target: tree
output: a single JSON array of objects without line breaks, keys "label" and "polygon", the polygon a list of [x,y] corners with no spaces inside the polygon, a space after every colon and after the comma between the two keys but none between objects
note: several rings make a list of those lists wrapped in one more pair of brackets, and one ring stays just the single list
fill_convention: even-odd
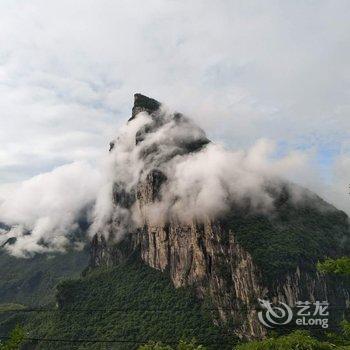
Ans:
[{"label": "tree", "polygon": [[0,350],[18,350],[23,342],[24,341],[25,333],[22,327],[18,326],[16,326],[12,331],[8,340],[4,343],[0,343]]},{"label": "tree", "polygon": [[317,267],[317,268],[320,272],[327,273],[331,273],[341,275],[349,275],[350,277],[350,257],[341,257],[343,258],[333,259],[329,258],[322,262],[318,262]]},{"label": "tree", "polygon": [[186,342],[182,340],[178,343],[177,350],[206,350],[206,348],[202,345],[198,345],[195,340],[193,340],[190,342]]},{"label": "tree", "polygon": [[328,350],[343,349],[328,342],[322,342],[314,338],[306,331],[302,331],[298,330],[291,333],[291,334],[275,338],[271,338],[261,341],[255,341],[240,345],[235,348],[235,350],[298,350]]},{"label": "tree", "polygon": [[163,343],[155,342],[149,342],[148,344],[140,346],[138,350],[189,350],[206,350],[205,346],[199,345],[197,344],[195,340],[190,341],[192,342],[188,342],[181,340],[180,341],[176,348],[172,348],[171,346],[162,344]]},{"label": "tree", "polygon": [[173,350],[170,346],[162,344],[161,342],[154,342],[152,341],[147,344],[140,346],[138,350]]}]

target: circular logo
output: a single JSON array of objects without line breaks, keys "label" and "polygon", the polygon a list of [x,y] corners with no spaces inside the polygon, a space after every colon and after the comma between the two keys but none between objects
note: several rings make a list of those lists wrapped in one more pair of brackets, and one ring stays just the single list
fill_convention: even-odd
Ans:
[{"label": "circular logo", "polygon": [[282,302],[279,302],[279,306],[273,305],[268,300],[258,299],[260,305],[264,310],[258,312],[258,317],[260,322],[265,326],[269,328],[273,328],[276,326],[286,325],[286,324],[290,323],[293,317],[293,312],[291,308],[286,304]]}]

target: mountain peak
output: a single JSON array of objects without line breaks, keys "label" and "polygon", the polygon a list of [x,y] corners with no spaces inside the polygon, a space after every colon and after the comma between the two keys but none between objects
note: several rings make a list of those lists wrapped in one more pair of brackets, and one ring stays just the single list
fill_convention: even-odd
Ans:
[{"label": "mountain peak", "polygon": [[161,103],[154,99],[139,93],[135,93],[134,96],[134,105],[132,109],[132,116],[129,120],[129,121],[135,118],[136,115],[141,112],[145,111],[149,113],[150,114],[154,112],[160,107]]}]

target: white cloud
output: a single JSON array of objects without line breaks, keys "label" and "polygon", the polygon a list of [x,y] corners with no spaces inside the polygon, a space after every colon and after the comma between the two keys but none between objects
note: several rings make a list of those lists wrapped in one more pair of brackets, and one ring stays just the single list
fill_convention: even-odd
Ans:
[{"label": "white cloud", "polygon": [[[276,140],[277,152],[300,154],[315,159],[334,148],[333,158],[348,157],[350,151],[348,141],[350,135],[349,102],[350,57],[349,2],[339,0],[310,2],[278,1],[211,1],[207,0],[181,1],[101,0],[55,1],[34,0],[30,1],[2,1],[0,7],[0,183],[15,182],[52,169],[58,165],[78,161],[94,162],[106,152],[109,141],[130,113],[133,93],[139,91],[165,102],[172,108],[188,113],[207,131],[212,139],[221,141],[234,149],[248,149],[260,138]],[[294,179],[325,194],[330,193],[319,178],[319,172],[331,176],[333,162],[337,173],[346,171],[331,159],[326,166],[320,161],[311,161],[299,171],[294,167]],[[343,174],[333,178],[333,185],[342,193],[344,182]],[[343,209],[347,200],[334,199]]]},{"label": "white cloud", "polygon": [[[13,255],[24,256],[28,252],[41,252],[64,249],[69,242],[67,237],[78,229],[77,221],[89,208],[91,209],[95,201],[96,195],[100,188],[102,179],[99,171],[93,168],[87,162],[77,162],[59,167],[48,173],[41,174],[14,186],[0,188],[0,221],[14,227],[7,233],[0,236],[0,243],[4,243],[9,237],[17,237],[16,244],[5,246]],[[26,234],[31,231],[30,235]]]},{"label": "white cloud", "polygon": [[330,186],[326,186],[319,191],[323,197],[346,212],[350,215],[350,156],[342,155],[336,159],[334,164],[333,169],[332,177]]},{"label": "white cloud", "polygon": [[[311,155],[306,152],[292,152],[278,155],[276,144],[269,139],[260,139],[249,150],[227,150],[221,145],[213,143],[207,144],[203,131],[186,118],[175,118],[163,107],[153,120],[145,113],[141,113],[122,128],[117,138],[113,149],[108,158],[108,167],[104,172],[109,176],[99,195],[94,213],[94,224],[90,231],[91,236],[97,232],[117,240],[138,227],[142,227],[146,222],[152,225],[170,221],[191,223],[194,218],[200,222],[209,218],[214,220],[221,215],[241,207],[258,212],[271,213],[274,209],[275,194],[282,189],[283,184],[288,187],[292,200],[300,201],[313,194],[292,183],[298,178],[302,184],[309,175]],[[154,174],[146,183],[162,184],[156,198],[144,182],[150,174]],[[195,152],[188,152],[202,144],[206,144]],[[314,205],[320,205],[317,200]]]},{"label": "white cloud", "polygon": [[[96,165],[92,166],[86,162],[76,162],[56,168],[52,171],[35,176],[21,183],[15,183],[0,186],[0,221],[11,226],[11,231],[0,234],[0,245],[12,237],[16,237],[16,243],[4,245],[10,253],[17,256],[24,256],[34,253],[63,250],[72,243],[71,239],[86,233],[79,231],[78,221],[84,216],[91,224],[89,234],[93,235],[98,232],[117,240],[138,226],[143,224],[145,220],[153,224],[170,220],[188,221],[194,218],[201,220],[208,217],[213,219],[232,208],[232,204],[248,203],[251,210],[270,212],[273,208],[273,198],[266,186],[279,190],[284,179],[304,183],[310,176],[310,154],[302,152],[277,153],[276,143],[268,139],[259,139],[249,150],[228,150],[219,144],[211,143],[193,153],[187,152],[195,145],[207,143],[204,132],[188,119],[174,119],[166,108],[162,108],[156,122],[146,113],[141,113],[134,119],[120,129],[113,150]],[[167,180],[162,188],[160,200],[153,201],[143,197],[139,202],[133,200],[141,181],[152,169],[161,169]],[[336,180],[331,188],[318,188],[326,197],[339,204],[345,209],[350,209],[341,192],[349,174],[343,172],[349,168],[350,158],[344,157],[338,159],[335,174]],[[291,194],[297,194],[295,199],[299,201],[302,188],[289,184]],[[116,196],[120,198],[119,204],[113,203],[112,198]],[[134,142],[137,134],[141,142]],[[312,183],[311,189],[321,183]]]}]

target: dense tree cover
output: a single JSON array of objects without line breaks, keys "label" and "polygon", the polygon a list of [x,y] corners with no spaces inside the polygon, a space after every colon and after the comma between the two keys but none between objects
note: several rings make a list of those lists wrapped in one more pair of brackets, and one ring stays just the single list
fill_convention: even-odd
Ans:
[{"label": "dense tree cover", "polygon": [[54,300],[54,296],[56,285],[62,280],[68,277],[78,277],[83,269],[88,265],[88,251],[71,251],[64,254],[38,254],[30,258],[16,258],[7,254],[4,250],[0,248],[0,304],[7,303],[18,303],[32,306],[37,305],[43,305]]},{"label": "dense tree cover", "polygon": [[[236,341],[228,332],[213,325],[211,316],[197,301],[192,291],[188,289],[175,290],[170,280],[166,275],[136,262],[125,265],[120,265],[108,270],[98,269],[81,278],[65,280],[58,285],[57,300],[59,307],[52,303],[54,286],[66,276],[77,276],[87,263],[87,253],[70,252],[62,259],[62,255],[42,255],[20,262],[0,252],[0,301],[23,303],[31,305],[46,305],[47,311],[26,313],[20,311],[11,313],[11,309],[21,309],[22,305],[7,304],[0,307],[0,330],[6,332],[18,323],[23,324],[30,337],[36,338],[73,340],[77,342],[29,342],[37,349],[124,349],[163,350],[233,349]],[[271,281],[295,269],[299,265],[312,271],[316,262],[324,260],[329,255],[336,257],[350,254],[344,237],[349,237],[349,225],[347,215],[337,210],[318,210],[309,206],[296,207],[286,203],[280,203],[278,211],[269,216],[246,214],[233,211],[223,222],[235,235],[239,243],[251,253],[255,262],[262,268],[264,278]],[[236,350],[310,350],[349,349],[350,345],[346,343],[350,333],[349,323],[343,322],[343,334],[330,336],[322,341],[301,330],[290,334],[265,340],[238,345]],[[349,273],[350,258],[344,257],[337,259],[327,259],[317,266],[321,272],[345,275]],[[1,309],[11,316],[4,318],[1,313]],[[190,341],[194,336],[202,346]],[[109,339],[116,342],[102,342]]]},{"label": "dense tree cover", "polygon": [[0,304],[0,337],[3,336],[7,336],[12,329],[17,325],[19,315],[18,314],[16,318],[16,310],[23,310],[27,307],[21,304],[9,303],[5,303],[7,304]]},{"label": "dense tree cover", "polygon": [[[256,341],[236,346],[235,350],[314,350],[350,350],[350,322],[344,320],[341,324],[341,328],[342,330],[340,334],[329,333],[323,341],[317,339],[313,337],[306,331],[295,331],[290,334],[274,338],[270,338],[262,341]],[[318,270],[324,273],[332,273],[346,276],[350,275],[350,257],[341,257],[343,258],[333,259],[329,258],[322,262],[318,262],[317,267]]]},{"label": "dense tree cover", "polygon": [[19,313],[9,312],[12,310],[18,310],[26,307],[41,306],[54,301],[55,292],[57,284],[64,279],[71,276],[79,276],[88,263],[88,251],[70,251],[64,254],[38,254],[30,258],[16,258],[7,254],[6,251],[0,248],[0,336],[8,335],[11,330],[23,319],[23,314]]},{"label": "dense tree cover", "polygon": [[16,326],[10,334],[9,339],[5,341],[1,342],[0,340],[0,350],[18,350],[23,342],[24,341],[25,333],[22,327],[18,326]]},{"label": "dense tree cover", "polygon": [[[137,349],[140,344],[145,344],[153,340],[173,344],[177,343],[181,339],[187,340],[195,338],[208,349],[232,349],[236,339],[225,330],[214,325],[209,311],[205,309],[196,299],[193,291],[189,289],[175,289],[169,277],[164,273],[157,271],[137,262],[124,265],[119,265],[110,269],[96,269],[84,277],[73,280],[66,280],[59,284],[57,296],[58,309],[53,304],[48,311],[26,313],[22,313],[22,321],[30,337],[35,338],[77,340],[77,343],[51,342],[38,342],[35,349],[125,349]],[[98,340],[89,342],[83,340]]]},{"label": "dense tree cover", "polygon": [[298,330],[291,333],[290,334],[277,337],[273,337],[260,341],[255,341],[236,346],[234,350],[308,350],[350,350],[350,323],[344,320],[341,324],[342,331],[338,334],[330,333],[324,335],[324,339],[320,340],[310,335],[309,332],[302,330]]},{"label": "dense tree cover", "polygon": [[[350,322],[345,320],[341,322],[341,328],[342,330],[340,334],[330,333],[325,336],[326,339],[320,340],[310,335],[310,333],[304,330],[297,330],[287,335],[276,337],[272,337],[265,340],[248,342],[234,347],[234,350],[350,350]],[[329,258],[322,262],[318,262],[317,267],[318,270],[324,273],[330,273],[347,276],[350,275],[350,257],[341,257],[343,258],[333,259]],[[159,343],[153,342],[140,347],[139,350],[172,350],[181,349],[178,347],[173,347]],[[183,342],[183,350],[204,349],[206,348],[195,343],[190,344]]]},{"label": "dense tree cover", "polygon": [[191,342],[185,342],[187,341],[180,340],[178,344],[174,347],[157,342],[150,342],[147,344],[143,345],[138,348],[138,350],[207,350],[205,349],[207,348],[202,345],[198,345],[196,341],[194,340],[189,341]]},{"label": "dense tree cover", "polygon": [[261,341],[255,341],[237,346],[234,350],[299,350],[327,350],[342,349],[329,342],[320,341],[312,337],[308,332],[304,331],[296,331],[291,334],[275,338],[271,338]]},{"label": "dense tree cover", "polygon": [[[346,321],[342,321],[342,332],[339,334],[327,334],[323,340],[320,340],[310,335],[310,333],[304,330],[297,330],[287,335],[273,337],[260,341],[253,341],[237,345],[232,350],[350,350],[350,323]],[[189,343],[181,342],[177,346],[173,347],[169,345],[165,345],[161,343],[152,342],[138,348],[141,350],[205,350],[205,347],[194,342]]]},{"label": "dense tree cover", "polygon": [[277,210],[270,215],[254,215],[234,210],[223,222],[235,235],[238,242],[251,253],[255,262],[259,265],[263,272],[263,276],[267,282],[272,281],[290,272],[294,272],[298,265],[305,269],[315,270],[316,261],[322,260],[329,256],[338,257],[350,254],[350,228],[347,215],[341,211],[330,208],[321,210],[316,206],[306,205],[291,205],[288,201],[282,202],[277,205]]},{"label": "dense tree cover", "polygon": [[324,273],[330,273],[334,274],[350,276],[350,257],[341,257],[343,258],[334,259],[328,258],[324,261],[322,262],[318,262],[317,266],[318,270]]}]

